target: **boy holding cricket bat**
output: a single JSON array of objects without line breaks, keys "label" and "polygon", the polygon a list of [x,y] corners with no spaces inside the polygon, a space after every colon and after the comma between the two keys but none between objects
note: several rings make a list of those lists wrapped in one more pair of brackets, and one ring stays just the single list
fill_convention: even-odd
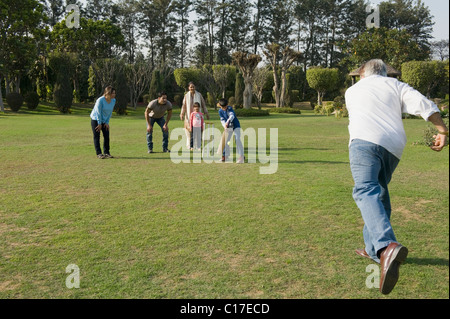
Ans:
[{"label": "boy holding cricket bat", "polygon": [[218,103],[219,108],[219,114],[220,120],[225,130],[222,137],[222,162],[225,162],[228,157],[230,153],[229,148],[229,142],[231,139],[234,132],[237,152],[240,156],[236,163],[244,163],[244,152],[242,143],[240,139],[240,134],[241,130],[240,123],[232,107],[228,105],[228,101],[225,99],[220,99]]}]

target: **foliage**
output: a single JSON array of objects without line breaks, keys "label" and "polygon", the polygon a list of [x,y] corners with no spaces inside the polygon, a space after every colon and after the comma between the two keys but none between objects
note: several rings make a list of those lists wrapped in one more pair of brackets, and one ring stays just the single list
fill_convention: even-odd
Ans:
[{"label": "foliage", "polygon": [[319,67],[314,67],[307,70],[306,74],[306,78],[308,83],[310,87],[317,91],[318,95],[318,105],[322,105],[322,99],[325,93],[332,90],[336,87],[339,77],[338,69],[330,69]]},{"label": "foliage", "polygon": [[287,107],[282,107],[278,108],[270,108],[269,111],[271,113],[280,113],[297,114],[301,114],[301,110],[297,108]]},{"label": "foliage", "polygon": [[237,51],[232,54],[233,59],[233,63],[238,66],[239,69],[244,81],[243,104],[243,108],[251,108],[251,104],[253,95],[252,92],[252,88],[253,78],[254,72],[257,66],[262,59],[260,55],[254,54],[249,54],[246,52]]},{"label": "foliage", "polygon": [[419,45],[406,30],[402,30],[381,28],[372,28],[359,35],[358,37],[348,42],[341,42],[341,46],[344,52],[347,52],[347,57],[343,59],[342,64],[346,64],[352,67],[360,66],[363,62],[376,58],[381,59],[386,63],[390,65],[395,69],[400,70],[402,64],[409,61],[416,60],[423,60],[428,58],[430,52]]},{"label": "foliage", "polygon": [[125,70],[123,66],[115,75],[115,79],[113,85],[116,90],[116,103],[114,107],[114,111],[119,115],[127,115],[127,106],[130,99],[130,89],[125,74]]},{"label": "foliage", "polygon": [[269,112],[268,110],[256,109],[252,108],[248,109],[242,108],[236,108],[235,111],[237,117],[252,117],[269,116]]},{"label": "foliage", "polygon": [[39,103],[39,95],[35,92],[29,92],[25,95],[24,100],[27,105],[27,108],[31,110],[32,110],[36,109]]},{"label": "foliage", "polygon": [[[438,134],[438,130],[433,126],[434,125],[428,124],[426,129],[423,131],[422,140],[416,144],[419,144],[424,145],[429,147],[434,145],[434,140],[433,136],[437,135]],[[447,117],[448,118],[443,118],[443,120],[447,127],[449,127],[449,118]]]},{"label": "foliage", "polygon": [[235,106],[240,107],[244,106],[243,105],[243,100],[244,88],[245,88],[244,84],[244,80],[241,73],[239,72],[237,73],[236,74],[235,89],[235,93],[234,97],[235,101]]},{"label": "foliage", "polygon": [[434,61],[411,61],[403,64],[402,67],[402,80],[410,85],[428,97],[430,97],[434,88],[438,87],[448,88],[448,62]]},{"label": "foliage", "polygon": [[188,90],[188,83],[191,82],[198,83],[200,79],[200,70],[195,68],[178,68],[174,70],[174,74],[175,80],[178,86],[186,91]]},{"label": "foliage", "polygon": [[72,68],[72,60],[68,54],[54,54],[50,61],[50,65],[53,70],[56,74],[56,82],[53,91],[53,99],[58,110],[62,113],[70,113],[70,109],[72,105],[73,99],[73,90],[71,78]]},{"label": "foliage", "polygon": [[23,104],[23,98],[21,94],[13,92],[11,92],[6,95],[6,101],[13,112],[18,112]]}]

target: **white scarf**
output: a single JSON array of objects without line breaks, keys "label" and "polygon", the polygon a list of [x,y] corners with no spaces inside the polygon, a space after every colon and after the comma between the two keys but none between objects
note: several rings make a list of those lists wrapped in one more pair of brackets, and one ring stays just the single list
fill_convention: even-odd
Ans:
[{"label": "white scarf", "polygon": [[186,108],[186,117],[185,117],[189,122],[190,116],[190,115],[192,112],[193,108],[193,104],[196,102],[198,102],[200,106],[200,110],[202,110],[201,95],[199,92],[195,91],[193,102],[192,106],[191,103],[191,93],[189,92],[187,92],[185,96]]}]

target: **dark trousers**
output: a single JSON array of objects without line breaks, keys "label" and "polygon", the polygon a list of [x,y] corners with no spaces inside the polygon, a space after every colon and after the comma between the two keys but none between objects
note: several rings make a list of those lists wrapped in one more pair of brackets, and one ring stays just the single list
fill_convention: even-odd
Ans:
[{"label": "dark trousers", "polygon": [[152,127],[152,128],[151,132],[147,132],[147,140],[148,150],[152,150],[153,148],[153,130],[155,122],[159,125],[162,131],[163,138],[163,142],[162,144],[163,150],[167,150],[168,148],[169,131],[164,131],[163,128],[165,121],[164,117],[157,119],[150,117],[150,123]]},{"label": "dark trousers", "polygon": [[[102,154],[102,151],[100,145],[100,132],[98,132],[94,129],[99,125],[97,121],[91,119],[91,125],[93,133],[94,144],[95,150],[97,155]],[[103,134],[104,139],[103,148],[104,150],[104,154],[110,154],[110,141],[109,130],[105,129],[105,125],[103,125],[101,131]]]}]

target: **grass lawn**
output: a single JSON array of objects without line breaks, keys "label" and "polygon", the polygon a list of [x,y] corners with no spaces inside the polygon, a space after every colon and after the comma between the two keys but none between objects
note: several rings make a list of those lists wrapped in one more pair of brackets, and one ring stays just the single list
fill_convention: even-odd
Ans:
[{"label": "grass lawn", "polygon": [[[314,115],[310,110],[298,115],[278,114],[263,118],[240,118],[243,128],[278,128],[278,171],[271,175],[259,175],[259,169],[263,164],[174,164],[167,153],[161,153],[161,131],[155,130],[155,154],[147,154],[143,108],[111,119],[111,153],[118,158],[101,160],[95,157],[89,115],[90,109],[75,106],[71,115],[62,115],[42,103],[36,111],[7,112],[0,115],[0,298],[336,298],[449,298],[449,151],[436,153],[423,146],[412,145],[420,140],[426,124],[423,120],[411,119],[403,121],[409,141],[403,157],[390,185],[393,208],[392,221],[398,240],[410,250],[408,258],[400,270],[400,281],[388,297],[366,286],[366,267],[373,263],[356,255],[354,249],[363,247],[361,216],[352,198],[353,183],[348,162],[348,120]],[[80,271],[80,289],[66,288],[66,266],[76,264]],[[170,129],[183,126],[176,112],[169,125]],[[217,114],[210,110],[216,127],[220,126]]]}]

